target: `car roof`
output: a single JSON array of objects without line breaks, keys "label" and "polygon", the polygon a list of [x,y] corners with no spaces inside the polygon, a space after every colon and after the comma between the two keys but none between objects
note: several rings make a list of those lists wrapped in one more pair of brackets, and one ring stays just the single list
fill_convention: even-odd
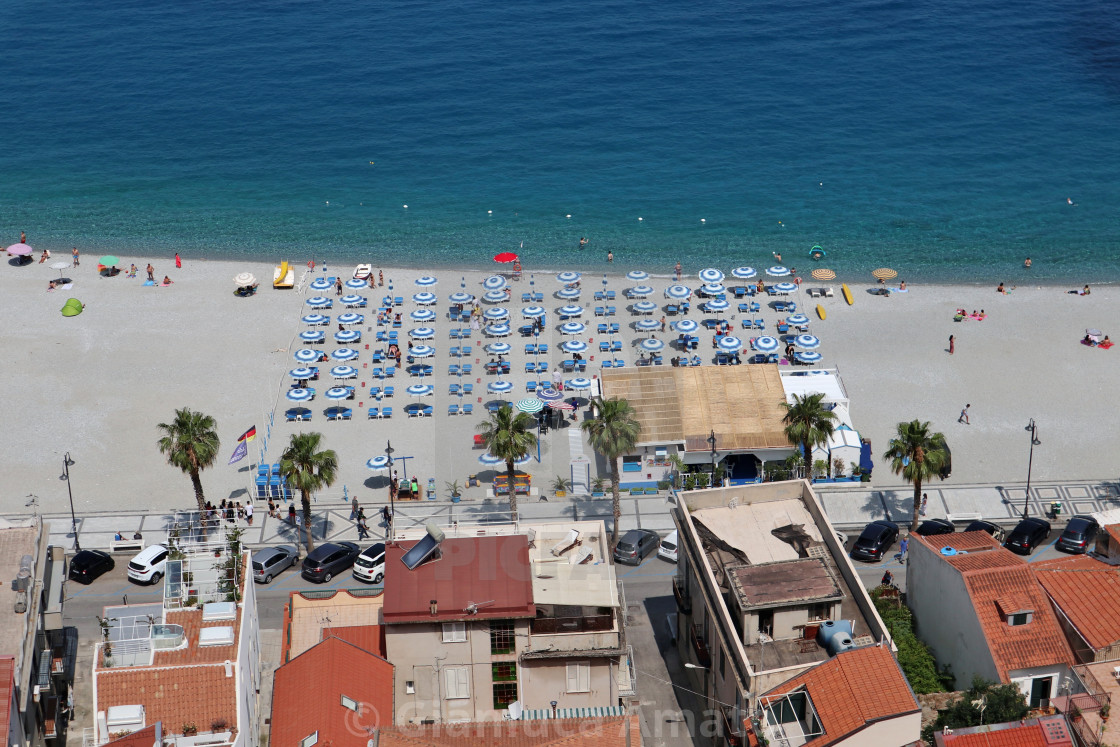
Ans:
[{"label": "car roof", "polygon": [[1076,521],[1079,521],[1089,523],[1097,523],[1096,519],[1091,516],[1087,515],[1076,515],[1071,517],[1069,521],[1071,524]]},{"label": "car roof", "polygon": [[678,538],[678,530],[675,529],[666,536],[663,541],[677,542]]},{"label": "car roof", "polygon": [[1050,524],[1044,520],[1037,517],[1029,517],[1022,520],[1018,526],[1047,526]]},{"label": "car roof", "polygon": [[362,551],[362,555],[367,556],[373,556],[379,554],[384,554],[385,550],[385,543],[376,543],[366,548]]},{"label": "car roof", "polygon": [[884,531],[893,529],[897,529],[897,526],[891,522],[884,520],[877,520],[866,525],[861,534],[864,533],[880,534]]},{"label": "car roof", "polygon": [[145,548],[133,558],[133,560],[140,561],[149,561],[162,552],[166,552],[167,548],[159,543]]},{"label": "car roof", "polygon": [[77,553],[71,558],[71,562],[78,560],[87,560],[93,558],[100,558],[102,559],[111,557],[108,553],[100,550],[86,549],[87,550],[82,550]]},{"label": "car roof", "polygon": [[253,560],[266,560],[278,554],[287,554],[291,551],[281,547],[266,547],[260,549],[252,555]]}]

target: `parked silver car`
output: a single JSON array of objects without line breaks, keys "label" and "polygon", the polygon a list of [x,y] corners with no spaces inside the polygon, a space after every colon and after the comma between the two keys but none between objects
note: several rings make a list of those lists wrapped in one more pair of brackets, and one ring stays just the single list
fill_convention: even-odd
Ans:
[{"label": "parked silver car", "polygon": [[266,584],[270,583],[275,576],[295,563],[298,558],[298,549],[292,545],[280,545],[261,549],[252,554],[253,581]]}]

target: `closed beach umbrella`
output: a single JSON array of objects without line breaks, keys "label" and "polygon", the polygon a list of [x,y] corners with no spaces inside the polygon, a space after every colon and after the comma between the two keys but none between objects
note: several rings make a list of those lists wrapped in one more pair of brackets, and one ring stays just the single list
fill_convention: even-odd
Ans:
[{"label": "closed beach umbrella", "polygon": [[698,330],[699,326],[696,321],[689,319],[685,319],[674,323],[673,326],[678,332],[687,334],[695,332]]},{"label": "closed beach umbrella", "polygon": [[114,255],[103,255],[98,261],[98,263],[107,267],[111,267],[116,265],[120,262],[119,258]]},{"label": "closed beach umbrella", "polygon": [[432,309],[417,309],[409,313],[410,319],[417,322],[427,322],[435,320],[436,314]]},{"label": "closed beach umbrella", "polygon": [[729,352],[734,352],[740,350],[743,344],[741,339],[734,336],[728,335],[720,338],[717,342],[717,348],[722,351]]},{"label": "closed beach umbrella", "polygon": [[783,277],[788,276],[791,274],[789,269],[783,266],[777,265],[779,266],[772,266],[766,270],[766,274],[772,277]]},{"label": "closed beach umbrella", "polygon": [[384,455],[380,455],[370,459],[366,463],[367,468],[376,471],[387,470],[390,465],[388,456]]},{"label": "closed beach umbrella", "polygon": [[241,287],[254,285],[256,282],[255,276],[249,272],[242,272],[235,276],[233,280],[237,286]]},{"label": "closed beach umbrella", "polygon": [[539,412],[544,408],[544,402],[535,398],[525,398],[517,401],[516,407],[519,411],[529,413],[531,414]]},{"label": "closed beach umbrella", "polygon": [[306,305],[312,308],[321,308],[330,307],[332,303],[331,299],[325,297],[318,296],[307,299]]},{"label": "closed beach umbrella", "polygon": [[642,331],[652,331],[660,329],[660,322],[654,319],[648,318],[635,321],[635,328]]},{"label": "closed beach umbrella", "polygon": [[820,361],[822,357],[820,353],[813,351],[806,352],[796,352],[794,358],[805,363],[815,363]]},{"label": "closed beach umbrella", "polygon": [[430,395],[434,392],[434,388],[432,385],[422,384],[415,384],[408,387],[407,391],[410,396],[417,397],[421,397]]},{"label": "closed beach umbrella", "polygon": [[570,271],[560,272],[556,277],[556,280],[561,283],[566,284],[575,283],[581,279],[581,273]]},{"label": "closed beach umbrella", "polygon": [[329,289],[331,287],[331,283],[325,278],[317,278],[310,283],[309,287],[313,290],[320,291]]},{"label": "closed beach umbrella", "polygon": [[646,297],[654,293],[653,288],[647,285],[639,285],[631,288],[630,293],[631,297]]},{"label": "closed beach umbrella", "polygon": [[359,289],[367,287],[368,284],[366,280],[359,279],[355,278],[351,278],[345,282],[345,286],[352,289]]},{"label": "closed beach umbrella", "polygon": [[506,279],[502,276],[494,275],[495,276],[490,276],[485,279],[482,284],[488,290],[500,290],[506,287],[507,283]]},{"label": "closed beach umbrella", "polygon": [[324,325],[329,323],[330,317],[320,314],[310,314],[302,317],[301,321],[310,325]]},{"label": "closed beach umbrella", "polygon": [[775,351],[780,347],[780,342],[777,338],[770,336],[760,336],[753,341],[754,348],[759,351],[766,353]]},{"label": "closed beach umbrella", "polygon": [[513,385],[510,381],[498,380],[489,383],[487,387],[490,392],[494,393],[505,394],[512,390]]},{"label": "closed beach umbrella", "polygon": [[505,355],[511,353],[511,347],[508,343],[502,342],[489,344],[486,348],[488,352],[494,355]]},{"label": "closed beach umbrella", "polygon": [[808,317],[802,314],[795,314],[787,317],[787,322],[792,325],[798,326],[810,323]]},{"label": "closed beach umbrella", "polygon": [[486,303],[499,303],[504,302],[507,298],[505,293],[500,290],[492,290],[485,293],[482,298]]},{"label": "closed beach umbrella", "polygon": [[561,289],[557,293],[558,297],[566,299],[575,299],[579,297],[581,292],[579,287],[569,287]]},{"label": "closed beach umbrella", "polygon": [[530,306],[528,307],[524,307],[521,311],[523,317],[530,318],[537,318],[545,316],[546,312],[546,309],[540,306]]},{"label": "closed beach umbrella", "polygon": [[413,295],[412,299],[415,303],[423,305],[429,305],[434,304],[438,300],[435,294],[430,292],[421,292]]},{"label": "closed beach umbrella", "polygon": [[11,255],[16,256],[30,256],[33,252],[32,247],[24,243],[18,243],[12,245],[7,248],[7,252]]},{"label": "closed beach umbrella", "polygon": [[325,392],[325,396],[329,399],[334,400],[339,400],[346,399],[352,391],[346,387],[331,387]]},{"label": "closed beach umbrella", "polygon": [[575,378],[567,382],[567,386],[578,391],[587,390],[591,388],[592,384],[591,380],[581,377]]},{"label": "closed beach umbrella", "polygon": [[344,325],[359,324],[364,321],[364,315],[362,314],[351,312],[340,314],[337,319],[338,323]]},{"label": "closed beach umbrella", "polygon": [[423,358],[432,356],[435,352],[434,348],[428,345],[420,345],[412,347],[407,353],[414,358]]},{"label": "closed beach umbrella", "polygon": [[428,327],[418,327],[410,330],[409,333],[410,337],[417,339],[432,339],[435,335],[435,329]]},{"label": "closed beach umbrella", "polygon": [[633,304],[634,311],[640,313],[652,313],[657,310],[658,307],[656,303],[648,301],[641,301]]},{"label": "closed beach umbrella", "polygon": [[717,269],[713,268],[707,268],[698,272],[698,276],[701,281],[707,284],[716,283],[722,283],[725,277],[724,273]]},{"label": "closed beach umbrella", "polygon": [[423,276],[418,278],[414,281],[417,286],[424,287],[430,287],[436,285],[438,281],[436,277],[430,276]]},{"label": "closed beach umbrella", "polygon": [[295,360],[305,363],[318,361],[321,354],[317,351],[305,348],[295,351],[294,356]]},{"label": "closed beach umbrella", "polygon": [[461,291],[450,294],[449,299],[451,303],[460,304],[464,304],[472,302],[474,299],[474,295]]},{"label": "closed beach umbrella", "polygon": [[558,312],[561,316],[565,316],[569,317],[582,315],[583,309],[580,305],[565,305],[558,310]]},{"label": "closed beach umbrella", "polygon": [[547,403],[564,399],[562,393],[551,387],[537,391],[537,397]]},{"label": "closed beach umbrella", "polygon": [[312,378],[315,374],[315,370],[308,367],[299,367],[289,370],[288,375],[292,378],[298,380],[306,380]]},{"label": "closed beach umbrella", "polygon": [[488,326],[485,331],[487,335],[501,337],[511,335],[511,326],[505,323],[498,323]]},{"label": "closed beach umbrella", "polygon": [[672,299],[681,300],[689,298],[693,291],[687,286],[679,284],[675,284],[668,287],[665,292],[666,296]]},{"label": "closed beach umbrella", "polygon": [[357,369],[348,365],[340,365],[332,368],[330,372],[333,377],[339,379],[347,379],[356,377],[358,373]]},{"label": "closed beach umbrella", "polygon": [[815,336],[808,334],[802,334],[796,336],[793,341],[796,346],[803,349],[810,350],[818,348],[820,344],[820,340]]},{"label": "closed beach umbrella", "polygon": [[754,277],[757,275],[757,271],[753,268],[748,266],[734,268],[731,272],[732,276],[739,279],[749,279]]},{"label": "closed beach umbrella", "polygon": [[560,333],[567,335],[579,335],[583,333],[586,328],[584,324],[577,322],[568,322],[560,326]]},{"label": "closed beach umbrella", "polygon": [[773,288],[776,292],[783,293],[794,293],[797,289],[797,284],[786,282],[774,284]]},{"label": "closed beach umbrella", "polygon": [[286,395],[287,399],[298,402],[307,401],[311,399],[313,395],[309,389],[303,388],[294,388],[287,391]]},{"label": "closed beach umbrella", "polygon": [[889,268],[878,268],[871,273],[875,278],[884,280],[896,278],[899,272]]},{"label": "closed beach umbrella", "polygon": [[714,299],[705,304],[707,311],[715,313],[721,313],[725,312],[730,308],[730,304],[726,300]]},{"label": "closed beach umbrella", "polygon": [[299,334],[300,339],[305,342],[318,342],[323,340],[325,336],[323,331],[304,331]]},{"label": "closed beach umbrella", "polygon": [[334,334],[334,339],[336,342],[349,344],[357,342],[361,340],[361,333],[356,330],[349,329],[345,330],[340,330]]},{"label": "closed beach umbrella", "polygon": [[726,289],[721,283],[709,283],[704,285],[701,289],[704,294],[711,295],[719,295],[725,293]]},{"label": "closed beach umbrella", "polygon": [[653,338],[649,338],[641,341],[640,346],[642,349],[652,352],[656,352],[660,351],[664,348],[665,344],[663,341]]},{"label": "closed beach umbrella", "polygon": [[819,268],[812,270],[811,275],[814,279],[821,280],[831,280],[836,278],[836,274],[832,269]]},{"label": "closed beach umbrella", "polygon": [[561,344],[562,349],[571,353],[581,353],[587,350],[588,346],[585,342],[578,340],[568,340]]},{"label": "closed beach umbrella", "polygon": [[487,309],[483,312],[483,316],[487,319],[496,320],[508,318],[509,314],[508,310],[503,307],[492,307]]},{"label": "closed beach umbrella", "polygon": [[641,282],[649,279],[649,275],[647,272],[640,270],[635,270],[628,272],[626,277],[630,280],[636,282]]},{"label": "closed beach umbrella", "polygon": [[347,361],[356,359],[361,355],[357,350],[350,348],[339,348],[331,353],[331,358],[340,361]]},{"label": "closed beach umbrella", "polygon": [[348,294],[340,298],[341,303],[348,305],[354,305],[363,303],[367,300],[363,296],[355,294]]}]

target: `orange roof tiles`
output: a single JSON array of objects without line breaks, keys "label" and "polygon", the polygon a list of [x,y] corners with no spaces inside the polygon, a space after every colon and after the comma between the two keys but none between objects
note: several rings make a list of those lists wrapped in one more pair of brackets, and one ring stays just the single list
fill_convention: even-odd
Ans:
[{"label": "orange roof tiles", "polygon": [[11,656],[2,656],[0,660],[0,744],[7,745],[10,727],[11,705],[14,688],[15,657]]},{"label": "orange roof tiles", "polygon": [[236,676],[226,678],[223,664],[169,667],[117,667],[99,670],[96,674],[96,709],[100,711],[115,706],[143,704],[147,723],[162,721],[165,734],[181,734],[183,724],[194,724],[200,733],[210,731],[215,721],[224,720],[228,726],[237,726]]},{"label": "orange roof tiles", "polygon": [[1103,526],[1110,536],[1114,544],[1120,543],[1120,524],[1111,524]]},{"label": "orange roof tiles", "polygon": [[1063,716],[1052,716],[1026,721],[962,729],[952,734],[935,733],[935,744],[941,747],[1073,747],[1073,740]]},{"label": "orange roof tiles", "polygon": [[620,717],[504,721],[388,727],[381,730],[376,741],[379,747],[633,747],[642,747],[641,734],[637,715]]},{"label": "orange roof tiles", "polygon": [[[330,637],[280,667],[275,673],[273,695],[270,744],[280,747],[297,747],[301,740],[318,730],[318,744],[328,744],[334,747],[365,747],[375,726],[393,723],[393,666],[386,660],[341,638]],[[343,695],[357,703],[359,711],[348,708],[341,703]]]},{"label": "orange roof tiles", "polygon": [[912,691],[888,648],[876,646],[870,646],[841,653],[766,693],[767,696],[782,695],[802,689],[806,690],[824,729],[824,734],[809,739],[804,747],[824,747],[847,738],[874,722],[918,712],[920,708]]},{"label": "orange roof tiles", "polygon": [[338,638],[348,642],[367,652],[375,654],[386,659],[385,632],[385,626],[369,625],[367,626],[349,626],[325,628],[321,631],[321,640],[333,637]]},{"label": "orange roof tiles", "polygon": [[974,572],[1005,568],[1025,567],[1027,564],[1025,560],[1007,550],[1000,548],[1000,549],[984,552],[971,553],[944,558],[948,563],[962,573]]},{"label": "orange roof tiles", "polygon": [[954,533],[952,536],[944,535],[923,536],[914,534],[910,535],[911,540],[917,539],[932,549],[939,551],[942,547],[950,546],[959,551],[976,551],[988,548],[997,548],[1001,545],[990,535],[986,532],[980,531]]},{"label": "orange roof tiles", "polygon": [[1056,604],[1093,649],[1102,649],[1120,641],[1120,569],[1086,556],[1075,556],[1062,561],[1054,561],[1032,569],[1035,577]]}]

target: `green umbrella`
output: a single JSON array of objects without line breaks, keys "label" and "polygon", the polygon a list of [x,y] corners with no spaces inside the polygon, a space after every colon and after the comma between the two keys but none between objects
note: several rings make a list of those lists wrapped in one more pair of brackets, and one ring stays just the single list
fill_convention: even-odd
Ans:
[{"label": "green umbrella", "polygon": [[78,299],[70,298],[65,303],[61,310],[62,315],[66,317],[71,317],[82,313],[84,306]]},{"label": "green umbrella", "polygon": [[120,261],[116,256],[110,255],[104,255],[99,260],[99,264],[103,265],[107,267],[111,267],[116,265],[120,263]]}]

